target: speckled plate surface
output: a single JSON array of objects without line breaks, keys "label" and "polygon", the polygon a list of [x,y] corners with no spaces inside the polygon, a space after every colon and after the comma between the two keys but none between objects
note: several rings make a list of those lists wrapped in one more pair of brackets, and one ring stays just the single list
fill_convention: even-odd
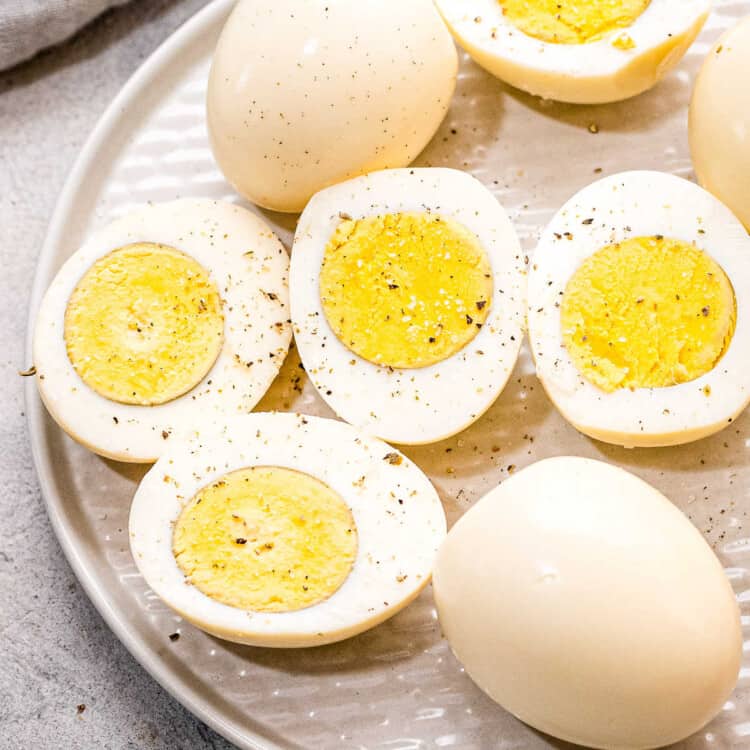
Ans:
[{"label": "speckled plate surface", "polygon": [[[392,750],[568,747],[528,729],[486,698],[468,679],[440,635],[429,588],[414,604],[382,626],[339,645],[292,651],[258,649],[221,642],[182,622],[153,595],[137,572],[128,548],[127,519],[130,500],[144,468],[102,460],[69,440],[47,416],[30,382],[27,397],[34,456],[51,521],[75,572],[107,622],[140,662],[187,707],[242,748],[309,748]],[[463,57],[457,92],[447,119],[418,162],[467,169],[492,189],[513,217],[526,249],[531,251],[541,228],[569,196],[599,175],[634,168],[661,169],[691,178],[686,129],[686,110],[693,78],[712,41],[737,18],[750,12],[749,1],[719,0],[705,30],[678,69],[653,90],[634,100],[613,105],[588,107],[546,103],[505,87]],[[716,436],[685,447],[628,451],[593,442],[576,433],[555,411],[536,380],[526,348],[511,382],[491,410],[469,430],[442,443],[405,450],[436,483],[451,523],[479,497],[514,470],[543,457],[569,453],[600,458],[628,468],[665,492],[697,525],[724,563],[743,609],[745,636],[750,630],[750,412]],[[31,306],[32,323],[41,295],[58,268],[93,228],[143,202],[195,195],[237,200],[213,164],[204,128],[204,94],[211,51],[232,1],[217,0],[173,36],[144,64],[110,107],[86,145],[59,200],[41,256]],[[750,640],[746,640],[746,656],[737,689],[723,711],[706,730],[680,745],[689,749],[750,747]],[[300,382],[295,351],[260,408],[287,409],[332,416],[307,381]],[[288,247],[296,217],[265,213]]]}]

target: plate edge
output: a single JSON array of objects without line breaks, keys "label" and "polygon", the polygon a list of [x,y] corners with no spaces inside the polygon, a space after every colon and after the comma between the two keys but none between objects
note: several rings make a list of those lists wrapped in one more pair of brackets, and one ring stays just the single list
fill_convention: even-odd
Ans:
[{"label": "plate edge", "polygon": [[[66,559],[86,594],[109,628],[141,666],[154,679],[176,700],[222,736],[244,750],[285,750],[280,746],[252,731],[221,719],[210,710],[191,688],[179,693],[171,682],[169,672],[141,641],[123,622],[86,566],[61,515],[50,500],[55,493],[49,478],[52,473],[43,438],[44,408],[39,397],[34,379],[30,377],[25,384],[24,396],[33,464],[48,518]],[[65,219],[70,212],[88,166],[129,102],[140,94],[148,80],[155,77],[166,62],[175,57],[208,27],[223,20],[237,0],[213,0],[193,15],[164,40],[132,74],[103,112],[78,154],[58,196],[37,261],[28,308],[26,338],[24,350],[27,363],[32,361],[33,330],[39,305],[49,283],[54,255],[64,229]]]}]

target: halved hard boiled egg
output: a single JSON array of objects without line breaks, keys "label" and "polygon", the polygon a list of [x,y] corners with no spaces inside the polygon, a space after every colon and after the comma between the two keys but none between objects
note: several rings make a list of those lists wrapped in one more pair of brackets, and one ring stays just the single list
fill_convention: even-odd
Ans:
[{"label": "halved hard boiled egg", "polygon": [[291,337],[288,303],[288,254],[269,227],[254,214],[236,205],[209,200],[187,199],[145,207],[118,219],[95,233],[60,269],[42,301],[35,326],[33,352],[39,391],[51,415],[69,435],[99,454],[121,461],[148,462],[156,460],[173,438],[190,434],[201,422],[251,410],[269,387],[285,358]]},{"label": "halved hard boiled egg", "polygon": [[680,444],[715,433],[733,421],[750,401],[750,237],[731,211],[701,187],[672,175],[649,171],[635,171],[609,176],[582,189],[557,213],[541,237],[529,276],[529,335],[539,377],[556,407],[581,432],[601,440],[626,446],[659,446]]},{"label": "halved hard boiled egg", "polygon": [[535,95],[566,102],[591,104],[621,100],[638,94],[652,87],[680,60],[703,26],[711,7],[711,0],[580,0],[574,3],[562,3],[554,0],[436,0],[437,5],[454,36],[480,65],[507,83]]},{"label": "halved hard boiled egg", "polygon": [[468,174],[450,169],[425,168],[378,171],[316,193],[302,214],[295,237],[290,278],[295,339],[305,369],[321,395],[340,417],[369,433],[395,443],[414,444],[434,442],[462,430],[482,415],[501,392],[514,366],[521,342],[524,317],[524,266],[519,241],[506,213],[489,191]]},{"label": "halved hard boiled egg", "polygon": [[137,566],[152,590],[188,621],[218,637],[246,644],[274,647],[314,646],[341,640],[375,626],[405,607],[427,585],[436,550],[446,535],[446,520],[438,495],[426,476],[411,461],[384,443],[338,421],[293,414],[259,413],[232,419],[214,431],[204,431],[188,442],[170,447],[141,482],[133,501],[130,517],[130,545]]}]

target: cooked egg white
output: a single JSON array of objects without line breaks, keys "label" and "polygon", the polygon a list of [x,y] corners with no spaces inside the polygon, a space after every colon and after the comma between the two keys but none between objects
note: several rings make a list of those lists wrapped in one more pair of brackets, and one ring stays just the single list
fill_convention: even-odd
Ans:
[{"label": "cooked egg white", "polygon": [[216,47],[207,91],[207,123],[214,156],[229,182],[250,201],[278,211],[298,212],[315,192],[327,186],[372,170],[406,166],[418,155],[436,131],[448,109],[455,86],[458,62],[455,46],[431,0],[380,0],[376,2],[300,2],[296,0],[240,0],[227,22]]},{"label": "cooked egg white", "polygon": [[120,461],[153,462],[173,439],[189,434],[202,422],[251,410],[267,389],[283,362],[291,337],[288,304],[288,254],[265,222],[241,207],[216,201],[187,199],[142,208],[100,229],[69,259],[55,277],[40,306],[34,332],[33,353],[39,391],[51,415],[69,435],[97,453]]},{"label": "cooked egg white", "polygon": [[433,575],[433,587],[441,628],[469,676],[502,707],[541,731],[581,745],[612,750],[639,750],[670,745],[696,732],[717,714],[735,686],[743,652],[739,612],[731,586],[717,558],[693,525],[658,491],[625,470],[585,458],[560,457],[543,460],[517,473],[482,498],[455,524],[439,551]]},{"label": "cooked egg white", "polygon": [[621,100],[638,94],[652,87],[680,60],[703,26],[711,7],[711,0],[582,0],[574,3],[562,3],[550,0],[436,0],[437,6],[455,37],[477,62],[497,77],[516,87],[535,95],[566,102],[590,104]]},{"label": "cooked egg white", "polygon": [[171,446],[143,479],[135,495],[130,514],[130,541],[133,558],[149,586],[174,610],[195,625],[218,637],[258,646],[295,647],[319,645],[344,639],[377,625],[410,603],[428,582],[434,555],[446,532],[445,516],[437,493],[423,473],[403,455],[377,439],[368,438],[350,426],[337,421],[294,414],[258,413],[232,419],[215,429],[203,431],[187,442]]},{"label": "cooked egg white", "polygon": [[750,231],[750,87],[748,83],[748,71],[750,67],[750,15],[719,39],[707,56],[696,81],[690,106],[689,125],[690,147],[694,166],[701,185],[727,204]]},{"label": "cooked egg white", "polygon": [[538,375],[554,404],[577,429],[594,438],[627,446],[658,446],[684,443],[717,432],[732,422],[750,401],[750,377],[746,365],[750,351],[750,238],[730,211],[710,194],[690,182],[668,174],[643,171],[614,175],[587,186],[567,202],[544,232],[534,255],[529,280],[529,333]]},{"label": "cooked egg white", "polygon": [[367,432],[396,443],[413,444],[433,442],[460,431],[481,416],[501,392],[515,364],[521,342],[524,318],[524,267],[519,241],[507,216],[490,192],[468,174],[453,169],[397,169],[372,173],[321,191],[311,200],[300,219],[295,237],[290,279],[293,323],[297,346],[307,372],[318,391],[339,416]]}]

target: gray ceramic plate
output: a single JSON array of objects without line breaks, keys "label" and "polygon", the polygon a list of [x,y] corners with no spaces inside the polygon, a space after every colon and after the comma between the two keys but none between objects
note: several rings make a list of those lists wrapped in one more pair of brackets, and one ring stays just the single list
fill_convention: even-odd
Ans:
[{"label": "gray ceramic plate", "polygon": [[[151,674],[193,712],[242,748],[291,747],[384,750],[435,748],[539,748],[557,744],[525,727],[488,700],[465,676],[439,633],[430,591],[388,623],[340,645],[296,651],[275,651],[242,647],[218,641],[182,622],[151,593],[137,572],[128,550],[127,519],[131,495],[144,469],[102,460],[70,441],[47,417],[31,381],[26,392],[34,456],[48,511],[63,549],[83,586],[112,629]],[[597,175],[633,168],[660,169],[691,177],[686,134],[686,111],[692,79],[711,43],[723,29],[750,10],[749,2],[722,0],[682,65],[651,92],[628,102],[595,108],[545,103],[507,88],[463,57],[457,93],[445,123],[418,161],[467,169],[490,187],[510,212],[528,250],[556,207]],[[542,457],[570,453],[602,458],[626,467],[662,489],[698,526],[724,563],[737,592],[750,633],[750,413],[717,436],[683,448],[627,451],[589,441],[569,427],[546,400],[525,351],[510,383],[489,414],[455,439],[406,451],[430,475],[442,497],[451,522],[511,471]],[[214,166],[207,144],[204,122],[204,91],[211,52],[232,0],[217,0],[169,39],[139,70],[108,109],[81,154],[58,203],[40,260],[32,301],[32,320],[42,294],[58,267],[92,229],[139,203],[185,196],[205,196],[237,200]],[[750,660],[747,656],[735,695],[708,729],[682,745],[688,749],[750,746]],[[308,382],[299,394],[290,383],[299,372],[294,353],[260,408],[292,409],[331,416]],[[266,214],[288,245],[294,219]]]}]

